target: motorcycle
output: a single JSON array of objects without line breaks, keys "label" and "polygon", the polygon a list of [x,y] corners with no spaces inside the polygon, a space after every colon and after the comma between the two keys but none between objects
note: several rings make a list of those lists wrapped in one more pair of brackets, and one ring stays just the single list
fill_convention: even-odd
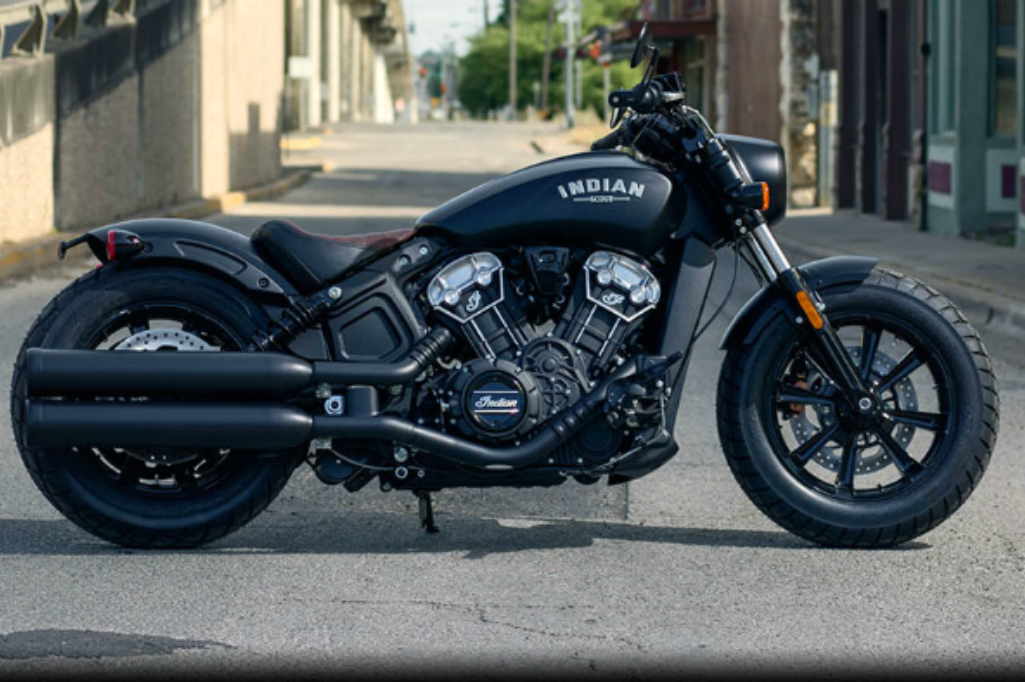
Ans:
[{"label": "motorcycle", "polygon": [[947,519],[976,488],[992,454],[998,427],[998,393],[992,363],[976,331],[942,294],[915,279],[879,268],[873,257],[833,257],[794,267],[770,230],[786,213],[787,189],[783,150],[773,142],[716,133],[686,99],[678,74],[656,75],[658,52],[645,25],[630,65],[646,65],[639,85],[610,94],[612,132],[586,152],[534,165],[473,189],[427,213],[409,230],[352,237],[314,236],[283,220],[268,221],[249,238],[209,224],[169,219],[136,220],[99,228],[61,245],[60,255],[84,242],[102,264],[66,288],[39,314],[18,356],[12,380],[11,423],[24,463],[43,494],[65,517],[102,539],[130,547],[193,547],[235,532],[267,507],[304,461],[322,481],[356,492],[376,478],[382,490],[411,490],[419,499],[421,524],[436,532],[431,493],[450,488],[555,486],[565,482],[622,484],[654,473],[678,452],[674,430],[694,342],[723,307],[704,315],[719,249],[731,249],[735,267],[742,258],[762,284],[725,331],[716,413],[725,458],[743,491],[770,519],[801,538],[832,547],[882,547],[908,542]]}]

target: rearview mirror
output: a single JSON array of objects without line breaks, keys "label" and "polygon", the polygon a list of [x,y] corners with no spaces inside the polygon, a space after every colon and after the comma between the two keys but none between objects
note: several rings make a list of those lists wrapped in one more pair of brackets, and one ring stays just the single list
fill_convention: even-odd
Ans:
[{"label": "rearview mirror", "polygon": [[653,41],[649,26],[646,22],[640,32],[631,60],[631,68],[635,68],[641,64],[648,55],[652,47]]}]

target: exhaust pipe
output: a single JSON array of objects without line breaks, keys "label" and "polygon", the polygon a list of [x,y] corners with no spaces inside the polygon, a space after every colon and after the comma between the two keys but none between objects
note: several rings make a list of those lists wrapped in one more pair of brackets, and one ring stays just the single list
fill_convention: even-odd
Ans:
[{"label": "exhaust pipe", "polygon": [[566,442],[601,412],[613,383],[634,373],[637,364],[630,360],[579,401],[547,422],[530,440],[513,447],[492,447],[423,427],[389,415],[364,414],[340,416],[312,415],[292,406],[275,404],[239,403],[80,402],[31,399],[27,401],[26,438],[29,448],[52,448],[80,446],[142,448],[194,448],[217,447],[268,452],[301,446],[316,437],[348,441],[378,440],[399,443],[468,466],[496,469],[524,467],[535,463]]},{"label": "exhaust pipe", "polygon": [[278,353],[126,352],[45,349],[35,348],[27,350],[26,367],[28,394],[34,397],[113,397],[236,398],[263,399],[288,397],[319,384],[387,386],[408,383],[435,361],[453,343],[454,337],[447,329],[437,328],[424,337],[403,360],[396,363],[358,363],[319,361],[310,362],[294,356]]},{"label": "exhaust pipe", "polygon": [[81,402],[29,399],[26,412],[26,443],[31,448],[54,448],[78,446],[141,448],[212,448],[257,449],[266,452],[292,448],[310,439],[313,422],[312,417],[300,409],[284,405],[264,404],[121,402]]}]

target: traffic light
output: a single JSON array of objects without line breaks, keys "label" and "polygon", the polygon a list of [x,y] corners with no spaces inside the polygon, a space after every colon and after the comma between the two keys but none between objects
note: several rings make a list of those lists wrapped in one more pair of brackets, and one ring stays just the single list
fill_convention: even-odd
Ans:
[{"label": "traffic light", "polygon": [[561,46],[552,51],[552,58],[557,61],[562,61],[566,59],[567,53],[567,49]]},{"label": "traffic light", "polygon": [[575,58],[578,60],[589,60],[596,61],[601,55],[603,51],[602,43],[599,39],[587,45],[582,45],[578,46],[575,52]]}]

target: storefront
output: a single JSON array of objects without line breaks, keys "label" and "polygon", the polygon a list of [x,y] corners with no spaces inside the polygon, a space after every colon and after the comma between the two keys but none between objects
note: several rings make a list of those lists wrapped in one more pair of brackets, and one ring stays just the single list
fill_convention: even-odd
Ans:
[{"label": "storefront", "polygon": [[948,235],[965,234],[983,236],[999,242],[1025,245],[1025,109],[1023,98],[1025,43],[1025,0],[989,0],[983,3],[960,0],[939,0],[929,3],[930,53],[926,223],[929,230]]}]

